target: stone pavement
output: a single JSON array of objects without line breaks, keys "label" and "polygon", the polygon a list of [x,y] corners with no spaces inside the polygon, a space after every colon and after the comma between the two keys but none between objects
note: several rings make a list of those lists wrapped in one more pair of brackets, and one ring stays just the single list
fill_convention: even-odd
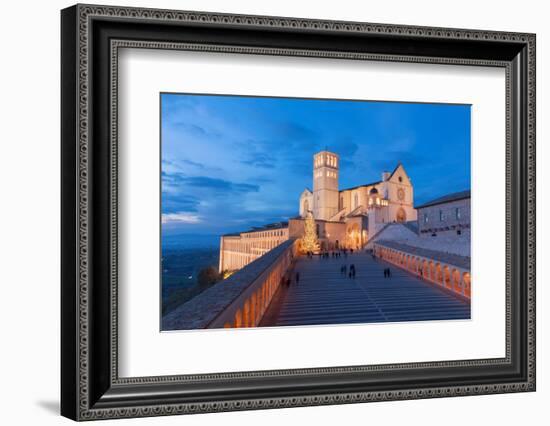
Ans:
[{"label": "stone pavement", "polygon": [[[360,323],[435,320],[470,319],[470,304],[433,284],[424,281],[407,272],[379,259],[373,259],[370,254],[358,253],[346,257],[322,259],[315,255],[312,260],[305,257],[299,257],[292,273],[293,280],[289,288],[283,287],[278,291],[263,317],[260,326],[280,326]],[[357,273],[354,280],[340,274],[340,267],[344,264],[350,265],[355,264]],[[392,278],[384,278],[383,268],[391,268]],[[300,280],[297,285],[294,278],[298,270],[300,274]]]}]

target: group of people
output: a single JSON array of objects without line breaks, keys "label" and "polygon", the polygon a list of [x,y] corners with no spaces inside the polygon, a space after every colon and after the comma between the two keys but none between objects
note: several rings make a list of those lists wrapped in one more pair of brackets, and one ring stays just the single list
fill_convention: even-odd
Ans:
[{"label": "group of people", "polygon": [[[347,258],[348,254],[349,254],[353,255],[354,251],[352,248],[348,249],[346,248],[342,248],[342,249],[334,251],[324,251],[319,254],[319,255],[321,259],[336,258],[340,258],[342,255]],[[308,259],[313,257],[313,255],[311,252],[307,252]]]},{"label": "group of people", "polygon": [[384,271],[384,278],[391,278],[391,269],[389,268],[385,268]]},{"label": "group of people", "polygon": [[340,273],[345,276],[347,275],[350,279],[355,278],[356,274],[356,268],[354,264],[351,264],[349,268],[349,273],[347,265],[342,265],[340,269]]}]

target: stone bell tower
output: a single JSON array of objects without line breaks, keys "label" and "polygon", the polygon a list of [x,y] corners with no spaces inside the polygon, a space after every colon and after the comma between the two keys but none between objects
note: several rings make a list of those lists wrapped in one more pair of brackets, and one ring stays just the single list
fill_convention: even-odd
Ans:
[{"label": "stone bell tower", "polygon": [[328,220],[338,212],[338,201],[339,191],[338,186],[339,164],[339,155],[325,150],[314,155],[313,174],[313,215],[315,219]]}]

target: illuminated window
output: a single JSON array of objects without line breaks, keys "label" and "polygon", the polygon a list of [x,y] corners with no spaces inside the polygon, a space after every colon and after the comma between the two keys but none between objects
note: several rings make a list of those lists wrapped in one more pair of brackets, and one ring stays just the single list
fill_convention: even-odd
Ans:
[{"label": "illuminated window", "polygon": [[428,223],[428,214],[426,213],[424,213],[424,223]]},{"label": "illuminated window", "polygon": [[456,208],[455,211],[455,215],[457,220],[458,220],[462,217],[461,216],[460,208]]},{"label": "illuminated window", "polygon": [[444,215],[442,210],[440,210],[439,213],[439,219],[440,221],[444,221]]}]

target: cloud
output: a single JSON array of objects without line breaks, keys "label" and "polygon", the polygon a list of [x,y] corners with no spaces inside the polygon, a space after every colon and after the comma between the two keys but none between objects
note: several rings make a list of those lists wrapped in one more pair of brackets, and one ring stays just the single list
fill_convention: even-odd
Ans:
[{"label": "cloud", "polygon": [[194,186],[199,188],[210,189],[217,191],[236,192],[259,192],[259,185],[232,182],[224,179],[208,177],[209,176],[192,176],[190,177],[182,177],[180,181],[190,186]]},{"label": "cloud", "polygon": [[161,220],[163,224],[172,223],[180,223],[193,224],[197,224],[202,222],[201,218],[197,215],[193,213],[187,212],[179,212],[175,213],[166,213],[162,214]]},{"label": "cloud", "polygon": [[206,169],[205,165],[191,160],[186,159],[182,159],[181,162],[185,163],[184,164],[196,167],[202,170]]},{"label": "cloud", "polygon": [[276,161],[274,157],[270,155],[265,153],[256,152],[254,153],[247,153],[247,158],[240,161],[244,164],[260,168],[265,168],[270,169],[275,168]]},{"label": "cloud", "polygon": [[230,192],[237,193],[258,192],[260,188],[258,185],[252,184],[235,182],[219,178],[215,178],[207,176],[188,176],[182,173],[177,172],[169,173],[164,171],[161,173],[163,186],[166,188],[174,189],[181,188],[186,186],[211,190],[218,192]]},{"label": "cloud", "polygon": [[166,213],[174,213],[182,211],[193,212],[197,212],[198,208],[200,204],[200,200],[196,197],[177,192],[175,193],[171,193],[163,190],[162,197],[162,211]]},{"label": "cloud", "polygon": [[204,127],[194,123],[188,123],[184,121],[173,121],[170,125],[175,128],[175,130],[179,131],[183,131],[191,135],[200,137],[205,138],[218,138],[222,135],[217,131],[212,128],[213,127],[208,128],[208,129]]}]

